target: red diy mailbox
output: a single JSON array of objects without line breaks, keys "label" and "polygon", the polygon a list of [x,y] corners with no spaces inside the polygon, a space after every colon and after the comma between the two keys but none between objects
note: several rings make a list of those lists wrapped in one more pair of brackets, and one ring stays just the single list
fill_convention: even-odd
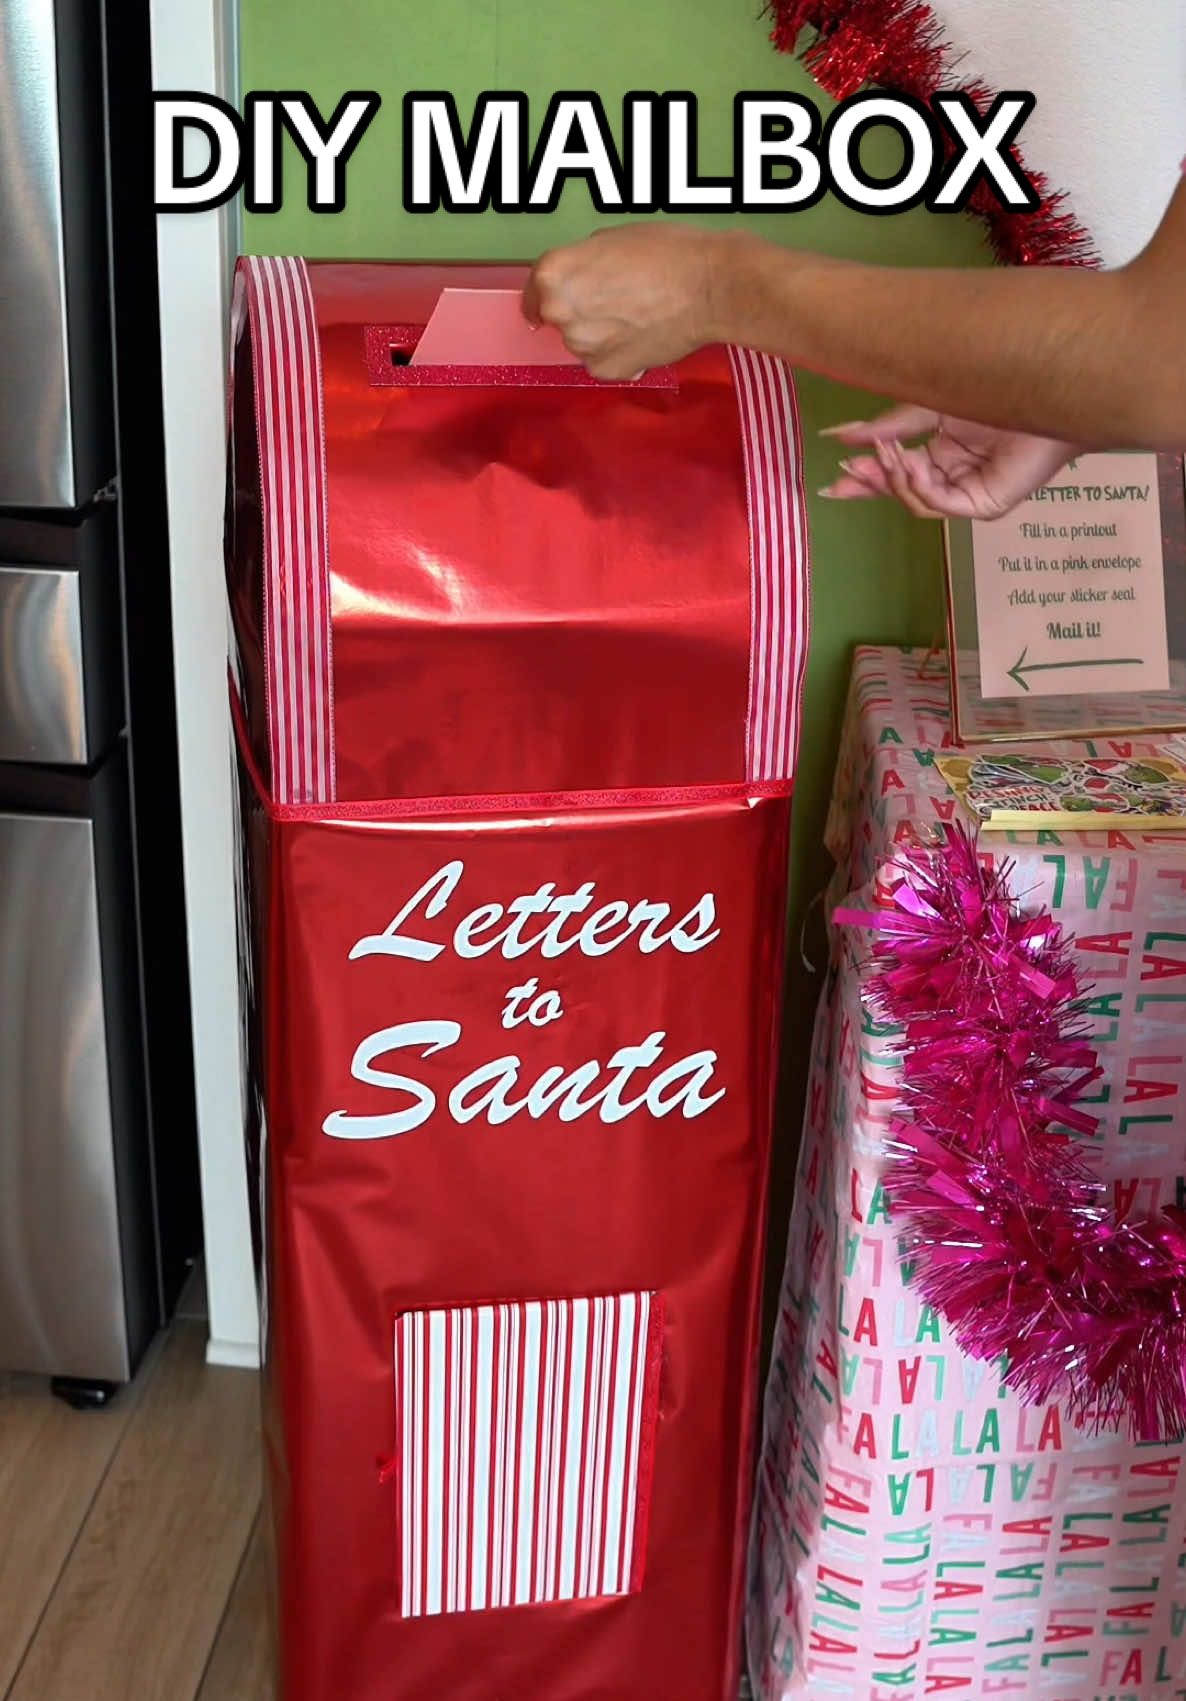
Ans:
[{"label": "red diy mailbox", "polygon": [[781,974],[788,818],[807,635],[806,539],[793,383],[776,360],[717,348],[633,385],[598,384],[576,368],[405,364],[443,289],[517,286],[519,269],[259,260],[241,261],[236,280],[227,535],[244,850],[242,895],[249,1149],[257,1190],[269,1483],[284,1701],[734,1701],[750,1477],[762,1246]]}]

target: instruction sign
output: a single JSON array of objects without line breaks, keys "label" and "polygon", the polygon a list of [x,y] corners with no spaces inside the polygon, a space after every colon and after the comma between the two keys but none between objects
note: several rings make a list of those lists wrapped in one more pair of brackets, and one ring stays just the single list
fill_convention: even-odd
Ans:
[{"label": "instruction sign", "polygon": [[1170,686],[1161,509],[1156,455],[1117,452],[1080,456],[1060,475],[1006,517],[972,525],[981,689],[985,698],[1165,691]]}]

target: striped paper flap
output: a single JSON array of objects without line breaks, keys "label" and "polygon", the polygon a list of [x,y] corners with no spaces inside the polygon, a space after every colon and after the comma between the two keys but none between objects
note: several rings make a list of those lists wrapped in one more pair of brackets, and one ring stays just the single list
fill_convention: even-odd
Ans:
[{"label": "striped paper flap", "polygon": [[406,1313],[395,1320],[395,1362],[399,1480],[400,1609],[405,1618],[624,1595],[641,1588],[661,1353],[661,1299],[652,1293],[629,1293],[603,1298],[519,1302]]}]

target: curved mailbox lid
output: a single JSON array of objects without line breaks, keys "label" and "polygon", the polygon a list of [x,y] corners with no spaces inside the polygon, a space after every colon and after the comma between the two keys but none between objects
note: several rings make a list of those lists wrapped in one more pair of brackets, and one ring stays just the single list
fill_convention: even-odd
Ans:
[{"label": "curved mailbox lid", "polygon": [[677,384],[544,386],[493,375],[491,383],[374,383],[375,329],[425,324],[445,286],[509,288],[522,282],[522,268],[242,261],[238,275],[229,568],[244,697],[253,745],[277,802],[647,788],[787,780],[793,764],[807,635],[805,529],[793,387],[781,363],[735,351],[707,350],[680,364]]}]

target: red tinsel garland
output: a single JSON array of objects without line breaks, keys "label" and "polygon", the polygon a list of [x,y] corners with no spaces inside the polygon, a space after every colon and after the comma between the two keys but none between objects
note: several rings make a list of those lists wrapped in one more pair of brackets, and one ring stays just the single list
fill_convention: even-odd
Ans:
[{"label": "red tinsel garland", "polygon": [[[927,102],[935,93],[963,89],[982,112],[992,105],[993,93],[980,82],[961,80],[941,25],[926,0],[769,0],[773,42],[780,51],[796,52],[804,30],[813,29],[816,36],[803,54],[803,60],[825,91],[839,99],[870,83]],[[1042,204],[1032,212],[1003,208],[990,186],[982,182],[972,196],[970,207],[986,222],[997,257],[1009,264],[1094,265],[1096,258],[1091,237],[1066,208],[1063,193],[1054,191],[1042,174],[1026,170]]]},{"label": "red tinsel garland", "polygon": [[911,854],[895,867],[882,911],[838,911],[837,920],[879,932],[870,1002],[880,1019],[902,1029],[902,1098],[892,1126],[887,1194],[921,1297],[948,1322],[961,1348],[975,1359],[1008,1358],[1006,1382],[1030,1404],[1062,1399],[1078,1426],[1096,1428],[1125,1423],[1141,1441],[1186,1434],[1186,1212],[1169,1208],[1153,1218],[1116,1220],[1083,1139],[1097,1124],[1074,1106],[1100,1071],[1084,1033],[1081,986],[1062,930],[1048,913],[1025,916],[1009,891],[1011,865],[993,867],[961,829],[951,829],[940,852]]}]

